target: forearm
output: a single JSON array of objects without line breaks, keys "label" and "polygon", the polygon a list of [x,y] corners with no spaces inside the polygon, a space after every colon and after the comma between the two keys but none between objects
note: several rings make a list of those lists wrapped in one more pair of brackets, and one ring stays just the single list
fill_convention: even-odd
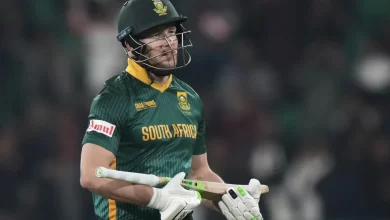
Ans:
[{"label": "forearm", "polygon": [[139,205],[147,205],[150,201],[153,195],[153,190],[150,186],[134,184],[129,183],[124,181],[111,179],[99,178],[94,175],[94,169],[90,168],[91,169],[81,169],[81,177],[80,181],[83,188],[107,198],[117,201]]},{"label": "forearm", "polygon": [[200,180],[213,182],[217,182],[224,183],[223,179],[220,177],[214,172],[209,168],[205,169],[194,171],[192,169],[189,175],[189,178],[195,180]]},{"label": "forearm", "polygon": [[146,206],[150,201],[153,195],[153,190],[150,186],[142,185],[133,185],[126,182],[121,181],[117,180],[108,180],[104,179],[100,186],[95,189],[91,189],[91,191],[96,193],[107,198],[117,201],[122,202],[138,205]]}]

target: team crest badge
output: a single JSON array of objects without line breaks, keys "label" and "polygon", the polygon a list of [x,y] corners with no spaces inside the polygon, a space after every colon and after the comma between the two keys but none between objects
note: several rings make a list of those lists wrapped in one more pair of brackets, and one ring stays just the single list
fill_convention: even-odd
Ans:
[{"label": "team crest badge", "polygon": [[160,16],[168,14],[167,13],[167,6],[164,5],[161,1],[162,0],[152,0],[155,7],[153,10]]},{"label": "team crest badge", "polygon": [[190,111],[191,108],[189,102],[188,104],[187,93],[185,92],[177,92],[178,104],[181,110],[185,111],[186,112]]}]

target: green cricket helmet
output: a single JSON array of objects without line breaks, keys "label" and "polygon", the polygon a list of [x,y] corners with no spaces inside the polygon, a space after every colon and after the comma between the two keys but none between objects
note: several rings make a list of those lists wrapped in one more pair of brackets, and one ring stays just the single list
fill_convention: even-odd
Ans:
[{"label": "green cricket helmet", "polygon": [[[190,32],[183,27],[182,23],[186,21],[187,17],[180,15],[169,0],[127,0],[119,12],[118,21],[118,31],[117,40],[121,42],[127,55],[128,50],[123,42],[127,42],[132,48],[131,52],[135,56],[130,58],[147,69],[158,75],[168,75],[172,73],[172,70],[178,69],[187,66],[191,61],[191,57],[187,47],[192,47],[192,43],[189,37]],[[171,67],[167,68],[163,68],[152,65],[149,61],[154,58],[173,51],[172,46],[170,51],[164,52],[156,56],[150,57],[147,54],[143,53],[147,44],[140,42],[140,35],[145,32],[153,28],[168,24],[174,24],[176,27],[176,35],[178,42],[177,55],[178,53],[177,62]],[[168,40],[167,38],[172,36],[166,36],[155,40]]]}]

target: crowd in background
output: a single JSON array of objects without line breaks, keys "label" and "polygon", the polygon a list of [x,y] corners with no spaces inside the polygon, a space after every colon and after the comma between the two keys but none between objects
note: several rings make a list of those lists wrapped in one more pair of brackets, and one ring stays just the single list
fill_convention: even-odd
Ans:
[{"label": "crowd in background", "polygon": [[[390,92],[390,0],[260,0],[252,1],[242,0],[186,1],[172,0],[178,10],[189,18],[184,27],[192,31],[192,63],[176,76],[192,86],[200,95],[204,103],[207,129],[209,164],[226,182],[247,184],[253,176],[270,187],[271,192],[262,196],[261,209],[265,220],[390,220]],[[115,17],[124,0],[34,0],[4,1],[0,9],[0,89],[1,95],[0,114],[0,220],[42,219],[75,220],[94,219],[91,194],[79,186],[79,170],[81,143],[88,122],[87,117],[92,98],[102,87],[105,80],[123,70],[126,65],[126,57],[116,38]],[[202,207],[196,210],[195,219],[223,220],[222,215]]]}]

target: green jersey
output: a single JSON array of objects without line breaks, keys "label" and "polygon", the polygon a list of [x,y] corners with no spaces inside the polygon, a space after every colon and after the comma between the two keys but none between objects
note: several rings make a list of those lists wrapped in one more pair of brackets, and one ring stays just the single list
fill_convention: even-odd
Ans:
[{"label": "green jersey", "polygon": [[[199,96],[190,86],[171,75],[166,83],[162,85],[151,82],[145,69],[129,59],[127,70],[106,81],[104,88],[95,98],[92,103],[89,116],[89,125],[81,144],[90,143],[98,145],[112,152],[116,158],[111,168],[123,171],[129,171],[171,177],[180,172],[184,172],[188,175],[191,165],[193,155],[198,155],[206,153],[205,132],[205,125],[203,117],[203,107]],[[118,202],[105,198],[97,194],[93,194],[94,210],[99,219],[110,220],[156,220],[161,218],[158,210],[136,205]],[[193,219],[189,215],[187,219]]]}]

